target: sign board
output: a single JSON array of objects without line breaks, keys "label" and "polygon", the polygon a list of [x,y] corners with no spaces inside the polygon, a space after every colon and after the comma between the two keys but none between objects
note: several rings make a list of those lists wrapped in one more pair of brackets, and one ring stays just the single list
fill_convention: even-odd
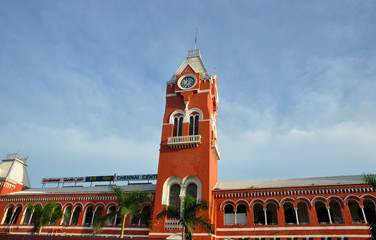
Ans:
[{"label": "sign board", "polygon": [[115,182],[116,181],[142,181],[157,180],[157,174],[147,174],[143,175],[122,175],[116,176]]},{"label": "sign board", "polygon": [[132,175],[118,175],[118,177],[115,173],[115,175],[107,176],[96,176],[80,177],[76,177],[54,178],[43,178],[41,182],[42,184],[51,183],[68,183],[87,182],[96,182],[113,181],[111,182],[118,181],[146,181],[157,180],[157,174]]},{"label": "sign board", "polygon": [[67,177],[63,178],[43,178],[41,182],[42,184],[49,183],[71,183],[80,182],[84,182],[85,178],[86,177]]},{"label": "sign board", "polygon": [[87,177],[85,178],[85,182],[98,182],[109,181],[113,181],[114,177],[113,175],[111,176],[93,176]]}]

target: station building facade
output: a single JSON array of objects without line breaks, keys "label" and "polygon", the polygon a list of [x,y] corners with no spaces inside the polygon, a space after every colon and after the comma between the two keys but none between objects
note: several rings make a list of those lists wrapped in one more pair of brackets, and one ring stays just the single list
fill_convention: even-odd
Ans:
[{"label": "station building facade", "polygon": [[[139,210],[144,214],[153,217],[151,230],[141,219],[126,219],[125,233],[127,237],[135,237],[159,239],[181,239],[181,227],[176,219],[157,219],[156,215],[166,206],[181,207],[182,200],[187,194],[208,202],[210,210],[206,214],[215,228],[215,233],[209,233],[197,226],[192,238],[196,239],[277,240],[370,239],[368,222],[375,219],[376,193],[372,186],[363,183],[362,176],[345,176],[255,181],[219,182],[217,169],[220,156],[218,145],[217,126],[218,92],[217,77],[208,74],[202,60],[200,51],[196,49],[188,51],[188,56],[166,85],[166,105],[162,128],[157,179],[156,183],[134,182],[125,185],[119,184],[126,192],[138,190],[154,194],[154,201],[150,204],[146,204]],[[56,222],[44,228],[42,234],[53,235],[92,235],[92,226],[96,219],[108,213],[117,211],[116,199],[107,186],[90,186],[82,187],[74,186],[35,188],[30,188],[26,165],[26,159],[21,156],[9,154],[0,165],[0,233],[17,234],[31,234],[35,220],[33,213],[26,207],[28,203],[37,203],[58,202],[63,212],[68,214],[70,218]],[[98,236],[119,236],[121,218],[116,215]]]}]

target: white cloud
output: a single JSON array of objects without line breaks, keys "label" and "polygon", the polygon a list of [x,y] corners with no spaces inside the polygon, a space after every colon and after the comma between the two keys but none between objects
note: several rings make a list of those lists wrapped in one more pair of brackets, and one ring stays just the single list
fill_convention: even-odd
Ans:
[{"label": "white cloud", "polygon": [[4,153],[11,150],[20,150],[22,154],[30,156],[28,163],[29,174],[34,185],[40,181],[39,177],[80,176],[111,174],[115,173],[120,174],[157,173],[158,153],[159,132],[149,126],[147,134],[141,130],[143,140],[135,139],[130,136],[124,136],[107,131],[93,132],[74,126],[67,128],[56,128],[34,124],[29,124],[18,130],[1,128],[2,136],[0,140],[1,151]]}]

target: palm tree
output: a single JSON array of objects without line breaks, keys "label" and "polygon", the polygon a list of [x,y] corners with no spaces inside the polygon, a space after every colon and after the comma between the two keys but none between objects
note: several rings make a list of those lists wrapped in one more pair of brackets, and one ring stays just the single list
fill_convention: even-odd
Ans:
[{"label": "palm tree", "polygon": [[[374,174],[363,174],[363,178],[365,183],[372,185],[372,186],[376,191],[376,175]],[[374,215],[373,214],[373,219],[367,219],[368,222],[370,227],[370,231],[373,239],[376,239],[376,216]]]},{"label": "palm tree", "polygon": [[128,215],[132,218],[140,216],[140,208],[143,204],[150,203],[153,199],[153,195],[139,191],[133,191],[128,194],[125,193],[123,189],[115,185],[110,185],[109,187],[116,197],[117,201],[118,211],[109,213],[99,219],[98,221],[94,223],[93,230],[94,234],[101,231],[102,227],[106,224],[111,220],[115,218],[115,216],[119,216],[123,218],[121,230],[120,238],[123,238],[124,234],[125,221]]},{"label": "palm tree", "polygon": [[168,206],[168,208],[164,208],[157,216],[157,218],[161,218],[166,216],[169,218],[173,218],[178,220],[182,228],[182,240],[187,239],[192,239],[192,234],[194,229],[196,225],[198,225],[210,233],[214,233],[214,228],[212,224],[210,224],[210,220],[206,217],[198,214],[209,211],[208,204],[204,201],[197,201],[194,197],[187,195],[183,201],[183,206],[179,209],[172,207]]},{"label": "palm tree", "polygon": [[36,204],[28,203],[27,208],[33,212],[33,218],[35,218],[35,222],[34,231],[38,231],[38,235],[40,235],[43,227],[48,225],[52,223],[54,223],[62,217],[62,212],[58,203],[54,202],[48,202],[43,206],[39,203],[34,203]]}]

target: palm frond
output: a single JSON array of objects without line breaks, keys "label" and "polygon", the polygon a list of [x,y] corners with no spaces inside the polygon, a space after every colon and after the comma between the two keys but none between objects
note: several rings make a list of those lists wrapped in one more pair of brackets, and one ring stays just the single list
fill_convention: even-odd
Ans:
[{"label": "palm frond", "polygon": [[180,217],[180,213],[179,209],[172,207],[167,207],[169,208],[164,207],[160,213],[156,216],[158,219],[163,217],[174,218],[179,219]]},{"label": "palm frond", "polygon": [[365,183],[372,185],[374,189],[375,188],[376,190],[376,174],[372,174],[368,173],[369,174],[364,173],[363,175],[363,179]]},{"label": "palm frond", "polygon": [[106,215],[101,217],[96,220],[95,221],[93,224],[92,230],[94,234],[100,233],[103,230],[101,229],[111,221],[109,220],[113,220],[116,217],[117,213],[118,212],[111,212],[107,214]]}]

